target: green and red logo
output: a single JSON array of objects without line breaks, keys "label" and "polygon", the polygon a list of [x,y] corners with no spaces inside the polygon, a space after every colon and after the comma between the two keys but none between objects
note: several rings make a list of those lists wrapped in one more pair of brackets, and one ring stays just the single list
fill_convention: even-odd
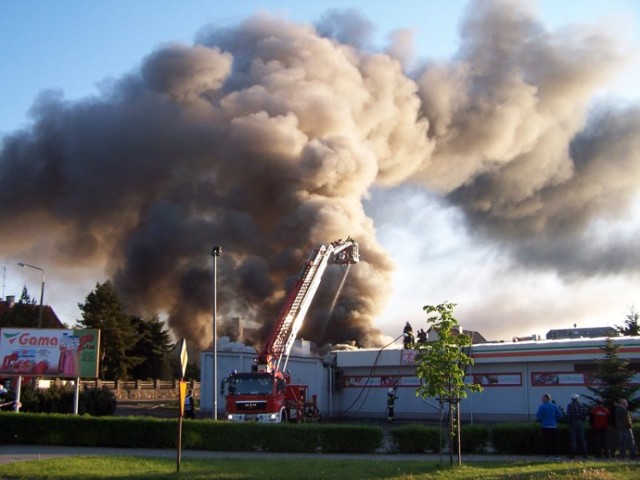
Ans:
[{"label": "green and red logo", "polygon": [[10,342],[8,343],[13,344],[18,336],[20,335],[19,331],[18,333],[3,333],[4,338],[5,338]]}]

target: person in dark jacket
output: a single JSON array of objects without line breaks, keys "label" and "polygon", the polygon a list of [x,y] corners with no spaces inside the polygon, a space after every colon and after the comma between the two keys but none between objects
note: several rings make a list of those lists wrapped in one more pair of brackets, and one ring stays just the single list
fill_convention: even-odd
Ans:
[{"label": "person in dark jacket", "polygon": [[195,402],[193,397],[192,390],[189,390],[187,395],[185,399],[185,405],[184,409],[186,418],[193,419],[195,419]]},{"label": "person in dark jacket", "polygon": [[566,411],[566,418],[570,431],[570,454],[569,458],[575,458],[577,451],[586,459],[587,457],[587,448],[585,434],[585,422],[588,417],[589,412],[586,406],[585,406],[580,403],[578,394],[573,394],[571,402],[568,405]]},{"label": "person in dark jacket", "polygon": [[413,348],[414,342],[413,330],[411,324],[407,321],[403,330],[403,348],[405,349],[409,349]]},{"label": "person in dark jacket", "polygon": [[628,402],[624,398],[615,403],[614,411],[615,427],[618,434],[619,450],[620,458],[625,458],[628,450],[629,458],[634,459],[636,458],[636,448],[635,441],[632,429],[632,421],[628,409]]}]

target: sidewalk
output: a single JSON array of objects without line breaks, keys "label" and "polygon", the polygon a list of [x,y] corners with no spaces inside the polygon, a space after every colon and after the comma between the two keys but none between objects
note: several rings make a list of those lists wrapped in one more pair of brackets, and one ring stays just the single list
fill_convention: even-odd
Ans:
[{"label": "sidewalk", "polygon": [[[177,451],[172,449],[148,449],[85,447],[72,447],[29,445],[0,445],[0,464],[78,455],[83,456],[125,456],[167,458],[177,458]],[[449,455],[427,454],[391,454],[387,453],[367,454],[307,454],[285,453],[251,452],[226,452],[182,449],[181,459],[200,458],[221,459],[225,458],[298,459],[318,458],[325,459],[379,460],[390,461],[429,461],[449,463]],[[468,462],[486,461],[499,462],[539,462],[544,461],[542,456],[471,454],[462,456],[463,463]],[[561,461],[568,461],[565,457],[561,457]],[[458,459],[454,455],[454,464]]]}]

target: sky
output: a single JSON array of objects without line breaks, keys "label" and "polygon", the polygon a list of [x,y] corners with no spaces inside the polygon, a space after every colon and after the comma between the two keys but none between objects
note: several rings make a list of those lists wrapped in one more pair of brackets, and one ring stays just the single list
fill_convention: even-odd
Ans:
[{"label": "sky", "polygon": [[0,4],[0,202],[0,263],[3,267],[2,294],[19,296],[24,285],[38,299],[42,272],[16,265],[23,261],[46,270],[45,300],[69,326],[79,318],[78,306],[97,283],[112,277],[129,304],[166,316],[176,337],[184,336],[204,349],[210,340],[211,244],[223,245],[219,306],[223,317],[272,318],[310,246],[352,234],[361,244],[363,263],[352,268],[338,310],[314,313],[302,333],[335,344],[355,337],[363,347],[398,337],[406,320],[418,328],[427,326],[423,306],[453,301],[460,324],[493,340],[544,334],[553,328],[619,325],[638,302],[640,204],[637,188],[640,172],[640,4],[632,0],[576,1],[408,1],[401,4],[379,1],[306,2],[114,1],[107,2],[6,0]]}]

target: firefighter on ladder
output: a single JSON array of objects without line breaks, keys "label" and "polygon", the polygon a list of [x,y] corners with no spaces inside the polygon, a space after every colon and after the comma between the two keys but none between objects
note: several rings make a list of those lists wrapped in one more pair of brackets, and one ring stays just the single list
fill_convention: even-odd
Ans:
[{"label": "firefighter on ladder", "polygon": [[409,349],[413,348],[414,342],[413,330],[411,324],[407,321],[403,330],[403,348],[405,349]]},{"label": "firefighter on ladder", "polygon": [[398,397],[396,396],[397,390],[397,386],[388,389],[387,396],[387,418],[389,422],[392,422],[394,417],[394,409],[395,401]]}]

